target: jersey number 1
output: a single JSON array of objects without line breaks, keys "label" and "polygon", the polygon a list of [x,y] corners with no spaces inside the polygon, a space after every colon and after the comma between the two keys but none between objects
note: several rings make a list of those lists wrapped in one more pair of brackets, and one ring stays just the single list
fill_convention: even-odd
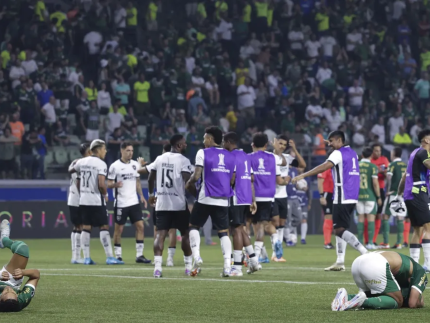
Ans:
[{"label": "jersey number 1", "polygon": [[172,169],[164,169],[163,167],[162,171],[161,186],[161,187],[172,188],[173,186],[173,180],[171,176],[172,174]]}]

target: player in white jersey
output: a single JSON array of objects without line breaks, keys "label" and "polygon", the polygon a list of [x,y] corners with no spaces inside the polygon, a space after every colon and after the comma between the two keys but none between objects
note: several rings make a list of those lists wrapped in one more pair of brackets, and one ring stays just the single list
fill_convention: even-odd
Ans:
[{"label": "player in white jersey", "polygon": [[109,265],[122,264],[124,263],[113,257],[110,233],[109,235],[108,215],[106,207],[106,203],[108,199],[106,183],[107,170],[107,166],[103,159],[105,158],[107,152],[105,142],[101,140],[95,140],[91,143],[90,148],[92,155],[81,159],[69,172],[77,172],[78,174],[80,185],[79,184],[80,200],[79,205],[82,212],[83,226],[83,230],[81,236],[81,244],[83,247],[85,265],[92,265],[96,263],[90,258],[90,236],[92,227],[100,227],[100,239],[105,251],[107,259],[105,263]]},{"label": "player in white jersey", "polygon": [[144,226],[141,206],[140,203],[144,203],[145,209],[147,206],[147,202],[143,195],[140,179],[140,175],[137,171],[139,167],[139,163],[131,159],[133,155],[133,145],[128,142],[123,142],[120,147],[121,149],[121,158],[116,161],[109,167],[108,178],[108,188],[113,189],[115,199],[114,204],[114,217],[115,221],[114,240],[114,249],[115,255],[118,260],[122,261],[122,257],[121,236],[126,222],[129,217],[131,223],[134,224],[136,231],[136,263],[152,263],[143,256],[144,244]]},{"label": "player in white jersey", "polygon": [[[297,150],[294,141],[289,139],[284,135],[279,135],[273,140],[274,154],[285,158],[286,162],[286,166],[280,166],[281,177],[285,179],[288,177],[289,166],[305,168],[307,164]],[[284,238],[284,229],[286,224],[288,211],[287,191],[285,186],[276,184],[275,200],[272,209],[272,223],[275,227],[277,232],[279,241],[283,242]],[[280,262],[287,262],[282,256],[279,260],[273,251],[271,261]],[[290,146],[292,153],[296,155],[286,154],[284,152]],[[268,259],[262,259],[262,262],[268,262]]]},{"label": "player in white jersey", "polygon": [[[190,213],[186,202],[185,189],[185,184],[189,179],[191,175],[191,164],[188,158],[184,157],[182,153],[187,146],[185,138],[181,134],[176,134],[170,139],[171,151],[163,154],[156,159],[148,180],[149,200],[151,204],[155,204],[157,229],[157,234],[154,241],[154,260],[155,264],[154,273],[154,277],[158,278],[162,277],[162,255],[164,247],[164,241],[169,230],[176,227],[181,233],[182,239],[182,249],[184,253],[185,271],[185,275],[190,275],[192,266],[192,252],[190,246],[188,225],[189,223]],[[157,196],[154,195],[155,182],[156,180]]]},{"label": "player in white jersey", "polygon": [[[76,173],[71,174],[71,178],[68,196],[68,208],[69,206],[70,219],[73,225],[73,228],[71,236],[72,256],[71,264],[82,264],[83,260],[81,257],[81,244],[82,220],[82,215],[79,208],[79,203],[78,178],[78,174]],[[79,150],[83,158],[84,157],[88,157],[90,154],[90,147],[89,143],[82,143]],[[69,167],[69,171],[71,170],[80,159],[75,159]]]}]

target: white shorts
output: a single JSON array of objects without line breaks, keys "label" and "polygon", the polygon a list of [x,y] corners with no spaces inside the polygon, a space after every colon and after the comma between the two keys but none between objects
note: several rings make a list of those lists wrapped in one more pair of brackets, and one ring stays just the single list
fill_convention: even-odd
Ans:
[{"label": "white shorts", "polygon": [[355,282],[360,291],[367,292],[369,291],[373,294],[385,294],[393,292],[400,291],[400,288],[392,273],[387,259],[380,254],[382,252],[374,252],[370,253],[364,254],[354,260],[351,269],[352,275]]},{"label": "white shorts", "polygon": [[101,139],[99,137],[99,130],[93,130],[87,129],[86,136],[86,141],[88,141],[90,142],[97,139]]},{"label": "white shorts", "polygon": [[358,201],[356,205],[356,209],[358,214],[376,214],[377,209],[376,208],[376,202],[372,201]]},{"label": "white shorts", "polygon": [[9,281],[5,282],[12,285],[12,287],[18,288],[22,285],[23,281],[23,278],[19,279],[20,280],[15,280],[12,275],[12,274],[7,271],[5,267],[3,267],[0,272],[0,278],[3,272],[7,272],[9,275]]}]

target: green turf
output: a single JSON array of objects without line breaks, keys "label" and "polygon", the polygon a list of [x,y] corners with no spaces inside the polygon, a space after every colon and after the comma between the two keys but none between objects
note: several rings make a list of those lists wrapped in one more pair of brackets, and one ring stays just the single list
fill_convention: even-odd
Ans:
[{"label": "green turf", "polygon": [[[98,238],[91,241],[92,258],[99,264],[95,266],[70,265],[70,240],[26,240],[30,248],[30,261],[28,267],[41,269],[41,279],[34,299],[26,309],[19,313],[1,314],[0,322],[185,322],[355,322],[394,322],[424,320],[430,316],[430,307],[417,310],[402,309],[385,311],[331,312],[330,304],[338,288],[345,287],[351,293],[358,291],[353,283],[349,267],[358,253],[349,247],[346,256],[347,272],[324,272],[323,268],[334,262],[336,258],[335,250],[323,250],[322,245],[322,236],[309,236],[307,245],[284,249],[287,264],[272,263],[263,265],[263,271],[240,278],[221,278],[220,273],[223,262],[220,246],[203,246],[201,252],[204,261],[202,274],[198,278],[184,277],[183,257],[178,243],[174,268],[163,268],[163,279],[152,279],[153,266],[134,263],[135,250],[134,239],[123,239],[123,258],[126,264],[122,266],[108,266],[104,264],[104,253]],[[144,255],[152,259],[152,239],[146,239]],[[0,251],[1,261],[5,264],[12,254],[6,249]],[[425,292],[425,301],[430,302],[429,298]],[[409,253],[407,248],[401,252]]]}]

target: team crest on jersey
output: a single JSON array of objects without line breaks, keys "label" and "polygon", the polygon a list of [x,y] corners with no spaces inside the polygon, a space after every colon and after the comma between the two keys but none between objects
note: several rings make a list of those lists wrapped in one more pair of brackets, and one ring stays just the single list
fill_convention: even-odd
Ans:
[{"label": "team crest on jersey", "polygon": [[132,166],[133,170],[136,170],[136,166],[134,165]]},{"label": "team crest on jersey", "polygon": [[265,159],[261,158],[257,161],[259,161],[259,164],[258,169],[261,170],[265,170],[264,161],[264,160]]},{"label": "team crest on jersey", "polygon": [[225,166],[224,157],[225,157],[224,154],[218,154],[219,160],[218,166]]}]

